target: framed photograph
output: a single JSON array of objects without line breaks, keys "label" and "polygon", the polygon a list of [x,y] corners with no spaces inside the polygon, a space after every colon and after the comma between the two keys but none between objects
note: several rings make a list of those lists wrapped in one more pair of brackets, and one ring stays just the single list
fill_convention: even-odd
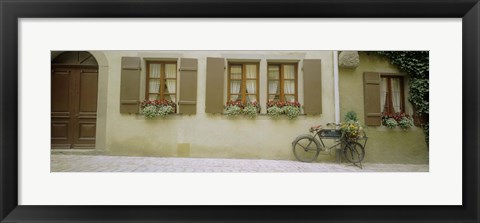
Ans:
[{"label": "framed photograph", "polygon": [[[479,160],[478,146],[479,5],[477,0],[461,1],[306,1],[296,2],[279,0],[251,2],[221,1],[71,1],[1,1],[1,105],[0,222],[182,222],[186,221],[213,222],[263,221],[324,222],[479,222]],[[332,122],[334,127],[315,126]]]}]

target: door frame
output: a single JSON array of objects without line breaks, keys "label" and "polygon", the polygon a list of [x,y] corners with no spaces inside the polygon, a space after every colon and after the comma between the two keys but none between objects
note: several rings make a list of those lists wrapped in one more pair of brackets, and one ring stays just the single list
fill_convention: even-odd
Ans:
[{"label": "door frame", "polygon": [[[86,51],[94,57],[97,62],[98,70],[97,98],[97,112],[96,129],[96,133],[95,148],[87,150],[94,150],[100,152],[106,151],[106,133],[107,113],[107,99],[108,91],[107,93],[108,85],[108,74],[109,68],[107,59],[104,52],[100,51]],[[51,51],[51,61],[53,61],[57,56],[66,51]],[[55,151],[60,151],[63,149],[55,149]],[[79,151],[83,149],[81,149],[75,149]],[[72,151],[72,148],[67,150]]]}]

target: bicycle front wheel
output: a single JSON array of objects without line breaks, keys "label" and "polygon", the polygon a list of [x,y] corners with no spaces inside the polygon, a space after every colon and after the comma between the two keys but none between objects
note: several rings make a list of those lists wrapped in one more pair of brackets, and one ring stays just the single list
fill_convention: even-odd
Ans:
[{"label": "bicycle front wheel", "polygon": [[360,143],[356,142],[348,142],[345,146],[344,150],[343,150],[345,158],[350,162],[353,163],[359,163],[364,159],[365,153],[364,148]]},{"label": "bicycle front wheel", "polygon": [[298,160],[302,162],[310,162],[314,161],[318,157],[320,150],[320,146],[318,142],[310,135],[304,135],[297,137],[293,143],[293,151],[296,158]]}]

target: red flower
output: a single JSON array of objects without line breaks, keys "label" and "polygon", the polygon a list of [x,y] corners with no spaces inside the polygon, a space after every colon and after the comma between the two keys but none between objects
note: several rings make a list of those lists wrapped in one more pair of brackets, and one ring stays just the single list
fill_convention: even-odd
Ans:
[{"label": "red flower", "polygon": [[297,101],[290,102],[280,101],[275,101],[271,100],[267,102],[267,108],[275,106],[281,108],[285,106],[292,106],[300,108],[301,106],[301,104]]},{"label": "red flower", "polygon": [[145,100],[141,102],[141,107],[142,109],[146,107],[147,106],[170,106],[174,108],[176,111],[176,103],[170,100]]}]

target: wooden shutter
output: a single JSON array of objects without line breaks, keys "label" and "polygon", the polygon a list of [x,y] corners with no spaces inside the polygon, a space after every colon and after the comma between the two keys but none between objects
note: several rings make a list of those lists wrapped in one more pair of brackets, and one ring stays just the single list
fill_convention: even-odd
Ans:
[{"label": "wooden shutter", "polygon": [[321,59],[305,59],[303,62],[303,66],[304,98],[304,113],[314,115],[322,113],[322,92],[321,69]]},{"label": "wooden shutter", "polygon": [[180,85],[180,97],[178,102],[179,108],[179,113],[191,115],[192,114],[196,114],[197,89],[197,59],[183,58],[182,57],[180,65],[180,75],[179,79]]},{"label": "wooden shutter", "polygon": [[122,57],[121,64],[121,75],[120,98],[120,113],[139,113],[140,83],[140,72],[141,68],[140,63],[140,57]]},{"label": "wooden shutter", "polygon": [[381,125],[381,110],[380,93],[381,95],[380,88],[380,73],[368,72],[364,72],[364,100],[365,120],[365,124],[372,126],[377,126]]},{"label": "wooden shutter", "polygon": [[223,113],[224,76],[225,64],[225,60],[222,58],[207,58],[207,63],[206,86],[206,102],[205,113]]}]

